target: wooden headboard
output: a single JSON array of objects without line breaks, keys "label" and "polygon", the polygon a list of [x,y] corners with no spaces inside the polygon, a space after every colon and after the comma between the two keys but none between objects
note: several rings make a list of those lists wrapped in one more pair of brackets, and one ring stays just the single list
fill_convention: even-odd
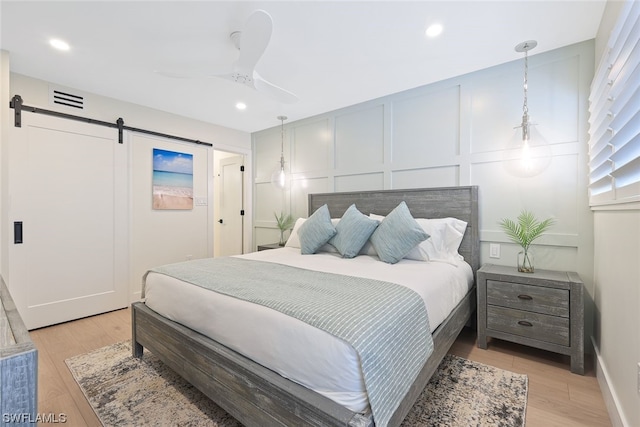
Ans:
[{"label": "wooden headboard", "polygon": [[388,215],[401,201],[405,201],[414,218],[435,218],[454,217],[467,222],[467,229],[459,250],[460,253],[471,266],[475,275],[480,266],[479,217],[478,206],[478,186],[467,186],[463,187],[451,187],[412,189],[309,194],[309,215],[322,205],[327,204],[332,218],[340,218],[349,206],[354,203],[361,212],[366,215],[372,213],[380,215]]}]

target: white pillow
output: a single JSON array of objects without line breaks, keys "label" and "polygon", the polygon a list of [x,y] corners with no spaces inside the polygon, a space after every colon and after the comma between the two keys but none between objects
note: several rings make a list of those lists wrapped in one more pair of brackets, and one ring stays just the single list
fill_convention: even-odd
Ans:
[{"label": "white pillow", "polygon": [[306,221],[306,218],[298,218],[295,224],[285,245],[285,247],[288,247],[301,248],[301,246],[298,234],[298,230],[302,224]]},{"label": "white pillow", "polygon": [[[458,250],[466,230],[467,222],[455,218],[450,217],[448,218],[440,218],[434,219],[416,218],[417,222],[430,237],[411,250],[404,258],[408,259],[422,261],[436,261],[453,262],[464,259],[458,252]],[[369,214],[372,219],[382,220],[384,217],[379,215]]]},{"label": "white pillow", "polygon": [[466,222],[456,218],[440,218],[430,219],[421,218],[416,219],[424,231],[430,234],[431,238],[421,243],[417,248],[423,258],[428,261],[438,261],[453,262],[464,259],[458,252],[459,247],[467,227]]},{"label": "white pillow", "polygon": [[[301,245],[298,233],[299,228],[308,218],[298,218],[285,245],[287,247],[301,248]],[[327,252],[338,253],[337,249],[328,243],[319,248],[316,252]],[[332,218],[331,221],[335,227],[340,219],[338,218],[336,219]]]},{"label": "white pillow", "polygon": [[364,245],[359,252],[359,255],[377,256],[377,253],[370,240],[366,240],[368,241]]}]

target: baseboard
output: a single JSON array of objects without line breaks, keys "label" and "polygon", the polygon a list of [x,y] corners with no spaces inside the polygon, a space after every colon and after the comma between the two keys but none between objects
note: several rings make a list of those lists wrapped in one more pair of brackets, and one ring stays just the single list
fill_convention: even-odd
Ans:
[{"label": "baseboard", "polygon": [[141,295],[141,291],[135,291],[137,292],[132,292],[130,295],[130,304],[134,302],[140,301],[142,300]]},{"label": "baseboard", "polygon": [[607,369],[600,357],[599,349],[596,344],[593,337],[590,338],[594,349],[596,375],[601,392],[608,412],[612,427],[630,427],[630,425],[625,418],[615,391],[611,389],[609,385],[611,381]]}]

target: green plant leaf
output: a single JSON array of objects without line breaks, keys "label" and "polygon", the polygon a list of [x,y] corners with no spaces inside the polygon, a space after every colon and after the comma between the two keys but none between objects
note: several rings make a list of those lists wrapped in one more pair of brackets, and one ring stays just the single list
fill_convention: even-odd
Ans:
[{"label": "green plant leaf", "polygon": [[285,215],[282,211],[279,215],[274,212],[274,216],[275,216],[278,228],[282,231],[288,230],[292,229],[295,224],[295,219],[291,216],[293,215],[289,214]]},{"label": "green plant leaf", "polygon": [[534,214],[524,209],[517,218],[517,222],[510,219],[502,219],[499,224],[510,240],[520,245],[523,249],[526,252],[533,241],[539,237],[553,225],[555,221],[551,218],[545,220],[540,222],[535,218]]}]

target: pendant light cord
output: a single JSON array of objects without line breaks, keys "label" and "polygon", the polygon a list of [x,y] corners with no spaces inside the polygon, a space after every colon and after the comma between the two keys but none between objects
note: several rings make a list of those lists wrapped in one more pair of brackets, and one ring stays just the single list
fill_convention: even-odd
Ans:
[{"label": "pendant light cord", "polygon": [[281,122],[281,155],[280,162],[281,170],[284,170],[284,120],[288,119],[287,118],[286,116],[278,116],[277,118],[282,121]]},{"label": "pendant light cord", "polygon": [[523,113],[528,116],[528,99],[527,95],[528,87],[528,51],[525,51],[525,55],[524,80],[524,94]]},{"label": "pendant light cord", "polygon": [[518,52],[523,52],[525,57],[524,76],[524,82],[523,87],[524,97],[523,108],[522,123],[520,127],[522,128],[522,138],[525,142],[529,140],[530,136],[530,128],[528,108],[528,51],[536,47],[538,43],[534,40],[530,40],[519,44],[514,49]]}]

